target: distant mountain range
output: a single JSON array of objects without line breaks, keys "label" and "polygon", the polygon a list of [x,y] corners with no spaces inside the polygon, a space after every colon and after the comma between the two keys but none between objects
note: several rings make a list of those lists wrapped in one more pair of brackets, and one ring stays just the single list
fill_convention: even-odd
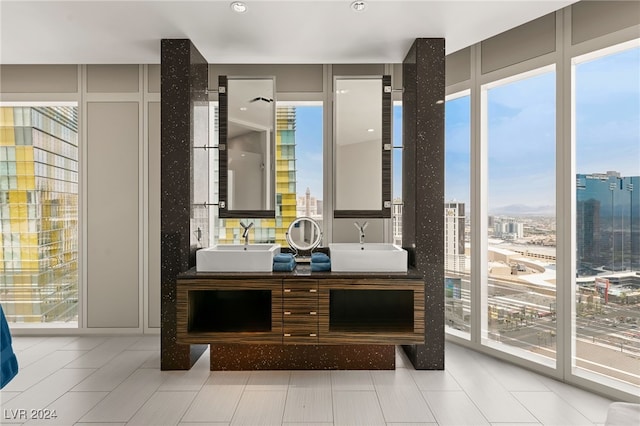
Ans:
[{"label": "distant mountain range", "polygon": [[551,205],[535,206],[530,206],[522,204],[512,204],[514,205],[509,205],[490,210],[489,213],[491,215],[516,215],[523,216],[521,215],[542,216],[551,216],[555,215],[555,206]]}]

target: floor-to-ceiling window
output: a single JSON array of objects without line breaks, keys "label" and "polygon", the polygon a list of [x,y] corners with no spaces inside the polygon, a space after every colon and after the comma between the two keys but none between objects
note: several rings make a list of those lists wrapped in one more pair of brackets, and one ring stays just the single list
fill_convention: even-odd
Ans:
[{"label": "floor-to-ceiling window", "polygon": [[76,104],[49,104],[0,105],[0,301],[8,321],[17,325],[32,325],[54,324],[78,325],[78,114]]},{"label": "floor-to-ceiling window", "polygon": [[572,371],[576,374],[591,373],[634,385],[640,386],[640,368],[638,362],[640,353],[640,244],[640,47],[615,47],[573,59],[573,100],[575,155],[575,284],[573,293],[572,356]]},{"label": "floor-to-ceiling window", "polygon": [[486,195],[488,216],[487,257],[486,275],[483,279],[482,307],[487,313],[482,328],[483,342],[487,345],[553,366],[556,358],[556,220],[555,216],[556,178],[556,132],[555,128],[556,104],[555,72],[553,67],[547,67],[482,86],[486,139],[488,177]]},{"label": "floor-to-ceiling window", "polygon": [[470,299],[470,224],[469,220],[470,204],[470,168],[471,164],[470,127],[470,93],[466,91],[447,98],[445,105],[445,189],[444,211],[445,300],[445,323],[447,331],[468,339],[470,331],[471,312]]}]

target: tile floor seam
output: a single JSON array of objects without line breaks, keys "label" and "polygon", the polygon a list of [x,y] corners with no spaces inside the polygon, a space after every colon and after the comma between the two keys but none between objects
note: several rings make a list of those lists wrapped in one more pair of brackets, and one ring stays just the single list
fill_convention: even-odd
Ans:
[{"label": "tile floor seam", "polygon": [[474,401],[468,393],[463,389],[462,391],[476,409],[481,416],[486,420],[487,424],[491,425],[492,423],[478,405],[476,401]]},{"label": "tile floor seam", "polygon": [[179,425],[182,423],[185,416],[189,411],[192,407],[198,396],[198,395],[202,389],[201,389],[197,391],[194,397],[188,405],[180,417],[177,424]]},{"label": "tile floor seam", "polygon": [[[131,370],[130,374],[125,377],[110,390],[106,391],[110,393],[127,380],[137,371],[141,369],[141,366],[147,361],[145,360],[140,363],[136,368]],[[89,379],[95,374],[103,368],[104,368],[118,356],[125,351],[121,351],[121,352],[117,354],[107,363],[101,367],[93,369],[95,370],[95,371],[84,379],[84,380],[76,385],[77,386],[78,386],[83,382]]]},{"label": "tile floor seam", "polygon": [[508,391],[512,398],[513,398],[540,424],[545,426],[545,423],[540,419],[519,399],[514,394],[515,391]]},{"label": "tile floor seam", "polygon": [[386,416],[382,406],[380,396],[378,393],[378,389],[375,385],[375,380],[372,375],[371,380],[372,378],[373,387],[376,397],[376,399],[380,408],[385,424],[390,423]]},{"label": "tile floor seam", "polygon": [[286,411],[287,401],[289,393],[289,389],[291,384],[291,379],[292,375],[290,371],[285,392],[283,408],[282,412],[281,425],[285,424],[284,423],[284,419]]},{"label": "tile floor seam", "polygon": [[335,424],[336,420],[335,416],[334,403],[333,394],[334,396],[333,383],[333,377],[331,376],[331,372],[329,372],[329,383],[331,407],[332,410],[331,413],[332,424],[336,425]]},{"label": "tile floor seam", "polygon": [[[558,398],[562,400],[567,404],[578,412],[590,421],[592,420],[587,416],[587,415],[583,413],[581,409],[575,405],[569,400],[562,396],[563,395],[557,392],[552,389],[550,389],[550,393],[551,392]],[[594,424],[598,424],[596,423],[594,422]]]},{"label": "tile floor seam", "polygon": [[[147,399],[127,422],[124,422],[128,425],[130,423],[132,419],[134,419],[137,414],[147,403],[147,402],[153,398],[153,396],[160,392],[164,392],[163,391],[157,390],[155,392],[151,394],[149,398]],[[175,425],[179,425],[182,421],[182,419],[186,413],[197,396],[197,392],[194,392],[194,397],[192,399],[190,404],[185,408],[180,416],[179,420],[175,423]],[[178,391],[166,391],[169,392],[180,392]],[[188,392],[192,392],[194,391],[186,391]],[[168,426],[170,425],[165,425]]]},{"label": "tile floor seam", "polygon": [[[109,395],[112,392],[129,379],[136,371],[140,370],[140,366],[144,364],[144,362],[134,369],[115,386],[110,390],[108,391]],[[104,367],[123,351],[119,352],[115,356],[111,358],[109,362],[105,363],[102,367],[96,368],[95,368],[93,373],[86,377],[86,378],[82,381],[87,380],[102,368]],[[77,387],[78,385],[83,382],[81,382],[76,385]]]},{"label": "tile floor seam", "polygon": [[429,404],[424,392],[420,390],[412,375],[412,380],[413,378],[415,385],[416,383],[416,388],[421,397],[425,403],[430,412],[431,416],[435,421],[439,424],[438,420],[434,411]]},{"label": "tile floor seam", "polygon": [[[95,404],[87,409],[74,423],[78,423],[81,418],[83,417],[90,411],[94,408],[108,396],[110,392],[98,391],[94,391],[97,392],[104,392],[105,394],[104,396],[95,402]],[[69,391],[64,394],[70,393],[70,391]]]},{"label": "tile floor seam", "polygon": [[438,417],[436,416],[435,412],[431,406],[427,398],[424,397],[424,392],[427,392],[419,389],[419,392],[422,394],[428,408],[432,414],[432,416],[437,424],[439,425]]},{"label": "tile floor seam", "polygon": [[[67,365],[72,362],[76,359],[70,361],[66,364],[53,371],[45,376],[42,377],[36,382],[30,386],[19,392],[22,393],[32,389],[32,388],[36,386],[41,382],[45,380],[60,371],[60,370],[67,369],[66,366]],[[41,359],[37,360],[39,361],[43,360],[46,356],[45,354]],[[20,367],[18,363],[19,372],[20,371]],[[57,353],[58,350],[53,351]],[[96,370],[97,369],[94,369],[94,374]],[[91,374],[88,376],[87,377],[91,376]],[[71,370],[71,368],[68,369]],[[18,362],[19,364],[19,359]],[[32,365],[34,364],[29,364]],[[92,368],[87,368],[90,369]]]},{"label": "tile floor seam", "polygon": [[238,399],[235,404],[234,408],[233,413],[229,422],[229,425],[232,425],[237,413],[240,402],[242,399],[246,390],[247,384],[249,380],[250,374],[247,378],[247,379],[243,385],[242,391]]},{"label": "tile floor seam", "polygon": [[[144,406],[153,396],[158,390],[166,378],[163,378],[160,382],[156,388],[142,403],[128,419],[125,423],[125,424],[130,422]],[[123,383],[137,371],[141,369],[139,368],[138,368],[125,379],[121,384]],[[108,393],[105,397],[105,398],[109,396],[119,385],[118,386]]]}]

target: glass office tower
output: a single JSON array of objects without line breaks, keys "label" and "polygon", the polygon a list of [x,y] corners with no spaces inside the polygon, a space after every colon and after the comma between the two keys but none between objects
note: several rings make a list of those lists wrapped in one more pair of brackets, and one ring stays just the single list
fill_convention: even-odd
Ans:
[{"label": "glass office tower", "polygon": [[598,269],[612,271],[629,271],[640,270],[640,176],[622,177],[618,172],[610,171],[603,174],[578,174],[576,183],[577,189],[577,268],[578,276],[596,275]]},{"label": "glass office tower", "polygon": [[59,106],[55,107],[0,107],[0,301],[10,323],[77,321],[78,291],[78,124],[77,107]]}]

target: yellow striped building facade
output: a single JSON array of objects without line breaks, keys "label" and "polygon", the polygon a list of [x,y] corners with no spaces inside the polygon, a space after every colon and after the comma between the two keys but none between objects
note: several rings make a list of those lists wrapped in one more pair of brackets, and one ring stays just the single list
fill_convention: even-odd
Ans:
[{"label": "yellow striped building facade", "polygon": [[77,107],[0,107],[0,302],[9,322],[34,322],[77,321],[78,283],[78,148]]}]

